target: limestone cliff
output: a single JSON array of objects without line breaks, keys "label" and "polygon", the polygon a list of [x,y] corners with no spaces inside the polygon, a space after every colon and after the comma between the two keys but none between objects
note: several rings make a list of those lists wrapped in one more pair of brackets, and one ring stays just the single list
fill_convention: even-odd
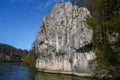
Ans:
[{"label": "limestone cliff", "polygon": [[37,58],[36,63],[36,67],[37,67],[39,71],[51,72],[60,73],[73,74],[81,76],[85,75],[87,76],[91,76],[92,73],[95,68],[94,63],[95,57],[96,57],[94,52],[91,49],[91,44],[93,33],[92,29],[89,29],[87,24],[85,23],[86,19],[86,17],[90,15],[90,13],[87,8],[82,7],[78,8],[77,6],[73,6],[70,2],[67,2],[63,3],[57,3],[50,12],[47,16],[45,16],[40,29],[36,37],[35,46],[36,54]]}]

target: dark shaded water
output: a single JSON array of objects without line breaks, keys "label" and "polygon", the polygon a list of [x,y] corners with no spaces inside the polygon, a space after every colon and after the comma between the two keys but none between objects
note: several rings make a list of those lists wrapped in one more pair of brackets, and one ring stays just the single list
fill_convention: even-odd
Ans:
[{"label": "dark shaded water", "polygon": [[[90,78],[83,78],[75,76],[69,75],[54,74],[39,72],[34,71],[32,68],[29,68],[21,65],[21,63],[5,63],[1,62],[0,65],[0,80],[98,80],[100,79]],[[113,80],[112,78],[111,80]]]}]

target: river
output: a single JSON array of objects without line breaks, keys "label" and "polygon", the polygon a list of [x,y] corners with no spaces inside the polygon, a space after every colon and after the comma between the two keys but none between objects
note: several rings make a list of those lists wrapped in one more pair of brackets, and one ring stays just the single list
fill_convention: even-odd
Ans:
[{"label": "river", "polygon": [[[55,74],[46,73],[42,72],[38,72],[36,71],[32,68],[26,67],[27,66],[22,66],[21,63],[15,62],[13,63],[9,62],[3,63],[5,62],[0,62],[0,80],[98,80],[100,79],[92,78],[83,78],[75,76],[69,75]],[[106,80],[108,80],[107,78]],[[111,80],[113,80],[112,78]]]}]

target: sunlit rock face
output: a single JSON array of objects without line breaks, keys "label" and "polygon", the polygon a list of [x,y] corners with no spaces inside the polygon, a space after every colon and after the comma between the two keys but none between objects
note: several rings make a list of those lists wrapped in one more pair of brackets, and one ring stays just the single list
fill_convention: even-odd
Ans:
[{"label": "sunlit rock face", "polygon": [[37,58],[36,63],[36,69],[37,67],[39,71],[51,72],[58,73],[73,74],[81,76],[86,75],[91,75],[93,71],[95,68],[94,64],[95,56],[94,52],[91,49],[91,44],[93,33],[92,29],[88,29],[87,26],[89,26],[85,23],[86,19],[87,16],[91,14],[90,13],[87,8],[82,7],[78,8],[77,6],[73,6],[70,2],[67,2],[63,3],[57,3],[53,8],[48,15],[44,17],[43,22],[38,33],[36,37],[35,44],[35,50]]}]

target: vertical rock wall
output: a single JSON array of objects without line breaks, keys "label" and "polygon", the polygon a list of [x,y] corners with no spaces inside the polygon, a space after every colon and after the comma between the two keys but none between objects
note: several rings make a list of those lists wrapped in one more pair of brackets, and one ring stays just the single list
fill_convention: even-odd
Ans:
[{"label": "vertical rock wall", "polygon": [[95,69],[94,62],[95,58],[95,54],[91,49],[91,43],[93,32],[92,30],[87,28],[88,25],[85,23],[86,19],[87,16],[91,14],[90,13],[87,8],[82,7],[78,8],[77,6],[73,6],[70,2],[65,2],[67,3],[57,3],[53,8],[48,15],[44,17],[40,30],[37,35],[36,38],[35,45],[35,49],[37,58],[36,63],[36,68],[38,68],[38,70],[48,72],[63,73],[79,75],[87,75],[92,74],[93,70]]}]

